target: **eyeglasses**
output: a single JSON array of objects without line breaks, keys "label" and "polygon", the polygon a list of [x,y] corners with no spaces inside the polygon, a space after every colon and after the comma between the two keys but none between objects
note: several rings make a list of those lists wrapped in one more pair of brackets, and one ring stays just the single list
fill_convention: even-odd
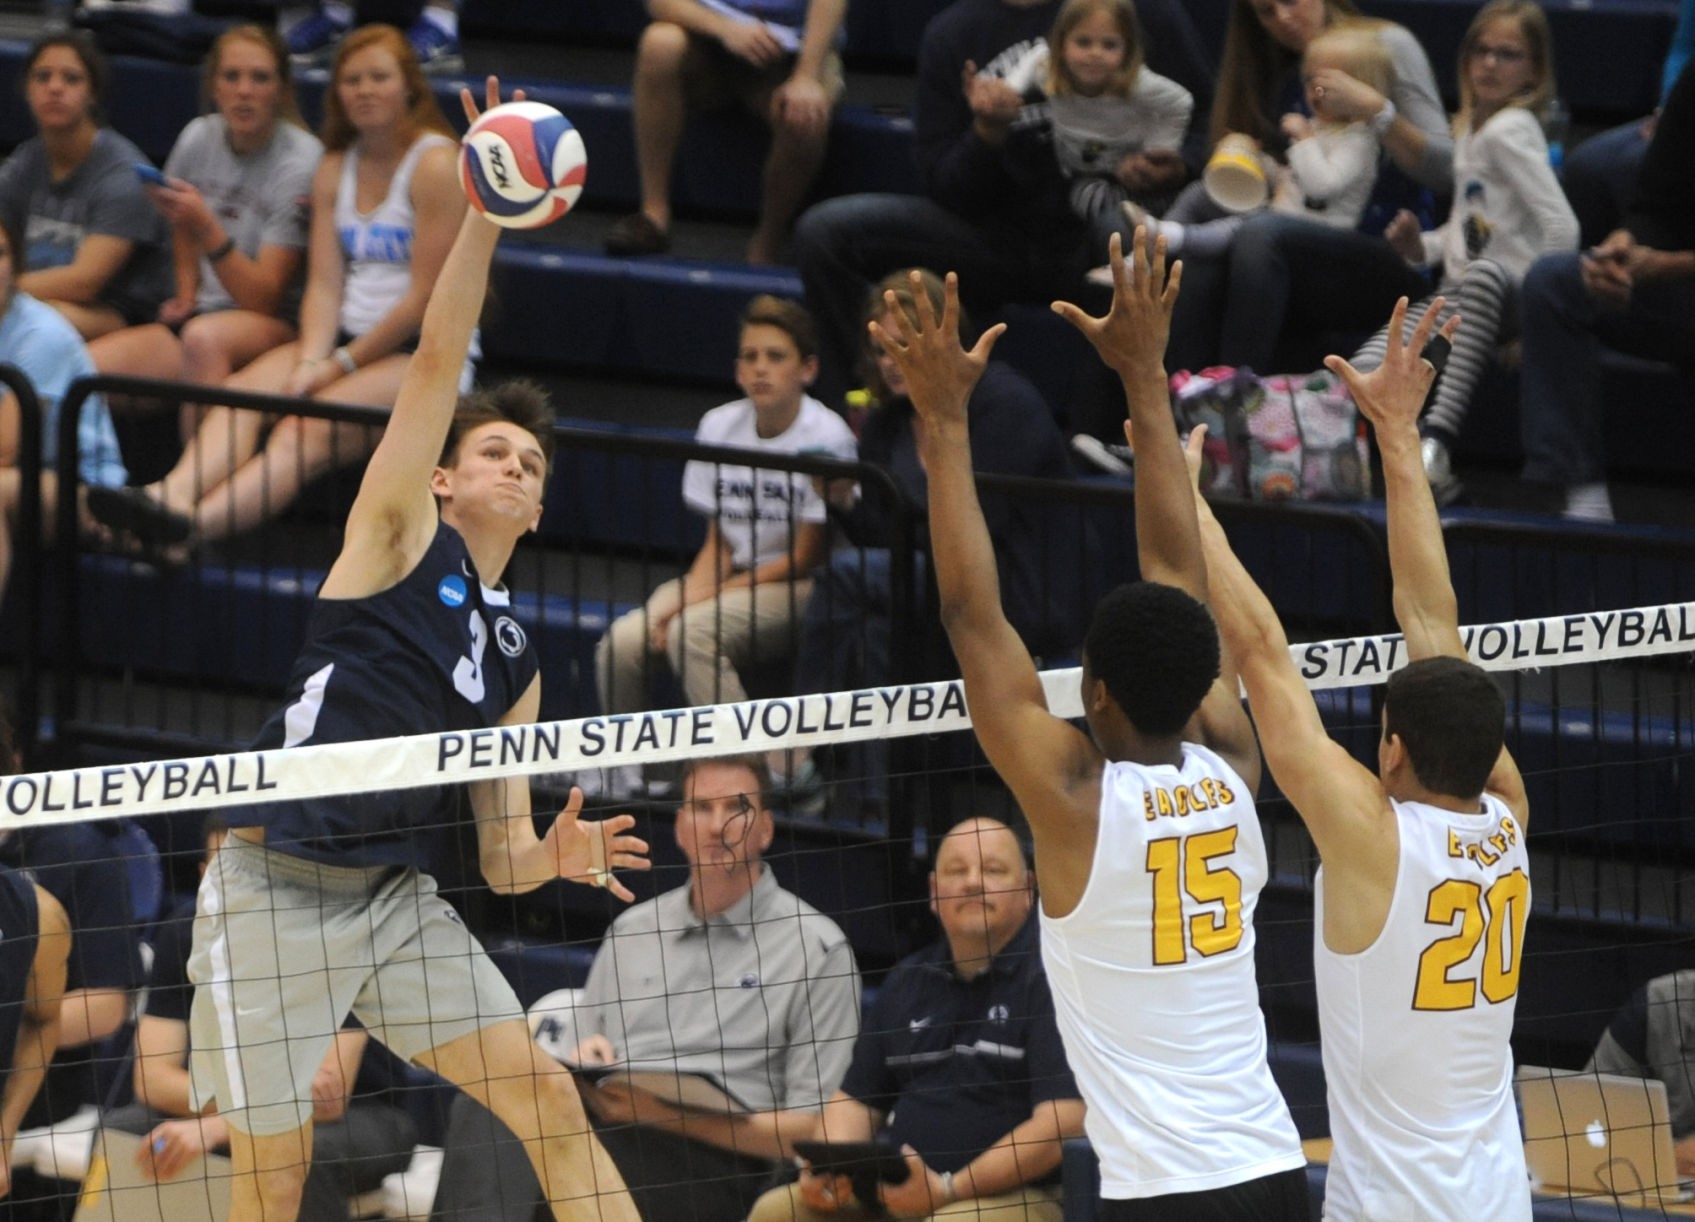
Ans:
[{"label": "eyeglasses", "polygon": [[1480,59],[1489,58],[1502,65],[1518,64],[1528,58],[1528,52],[1521,48],[1479,44],[1470,49],[1472,57]]}]

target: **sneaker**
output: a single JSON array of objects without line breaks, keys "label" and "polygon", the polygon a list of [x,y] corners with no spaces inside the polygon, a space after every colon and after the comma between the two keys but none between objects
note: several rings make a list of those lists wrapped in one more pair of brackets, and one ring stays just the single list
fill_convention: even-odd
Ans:
[{"label": "sneaker", "polygon": [[1424,472],[1438,507],[1445,507],[1457,499],[1463,490],[1462,484],[1453,473],[1450,454],[1446,444],[1440,437],[1426,435],[1421,442],[1421,456]]},{"label": "sneaker", "polygon": [[638,211],[619,219],[609,230],[604,243],[605,253],[620,257],[651,255],[665,253],[670,247],[670,235],[643,212]]},{"label": "sneaker", "polygon": [[406,35],[425,74],[450,74],[462,72],[465,66],[462,45],[457,36],[450,34],[426,17],[420,16],[409,28]]},{"label": "sneaker", "polygon": [[320,9],[295,24],[287,31],[284,40],[291,58],[297,66],[312,66],[328,59],[341,38],[351,27],[351,23],[342,20]]},{"label": "sneaker", "polygon": [[1095,469],[1114,476],[1128,477],[1133,475],[1134,454],[1128,445],[1105,443],[1090,435],[1078,434],[1071,439],[1072,449]]}]

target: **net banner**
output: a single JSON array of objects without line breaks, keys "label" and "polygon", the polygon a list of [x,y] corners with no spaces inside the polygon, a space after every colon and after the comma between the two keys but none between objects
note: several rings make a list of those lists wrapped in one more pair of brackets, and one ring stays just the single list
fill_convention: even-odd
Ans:
[{"label": "net banner", "polygon": [[[130,763],[13,776],[0,780],[0,816],[39,824],[190,811],[231,804],[309,798],[576,771],[633,763],[658,764],[693,758],[967,730],[970,722],[960,682],[944,681],[689,708],[171,760]],[[1522,670],[1695,651],[1695,602],[1466,627],[1462,632],[1473,660],[1488,670]],[[1314,690],[1379,684],[1408,661],[1399,633],[1294,645],[1290,653],[1309,686]],[[1079,667],[1042,672],[1041,678],[1050,709],[1063,719],[1081,716]]]}]

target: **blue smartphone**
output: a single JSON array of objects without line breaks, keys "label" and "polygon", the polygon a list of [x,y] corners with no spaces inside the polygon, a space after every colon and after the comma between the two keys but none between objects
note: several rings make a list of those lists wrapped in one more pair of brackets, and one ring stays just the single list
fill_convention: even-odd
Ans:
[{"label": "blue smartphone", "polygon": [[168,185],[168,180],[162,172],[150,164],[144,162],[134,164],[134,171],[138,178],[145,184],[162,187]]}]

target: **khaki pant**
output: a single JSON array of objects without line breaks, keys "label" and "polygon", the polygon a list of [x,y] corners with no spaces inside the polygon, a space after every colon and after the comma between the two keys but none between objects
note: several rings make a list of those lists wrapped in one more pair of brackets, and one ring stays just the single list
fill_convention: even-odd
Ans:
[{"label": "khaki pant", "polygon": [[[803,612],[812,587],[811,579],[730,589],[713,598],[684,607],[670,623],[665,655],[680,681],[690,706],[740,702],[749,699],[738,671],[793,655]],[[648,709],[648,667],[655,656],[649,649],[649,625],[652,617],[676,606],[680,598],[681,578],[658,586],[645,605],[618,618],[596,646],[596,675],[603,713],[629,713]]]},{"label": "khaki pant", "polygon": [[[1030,1187],[1012,1193],[955,1202],[938,1210],[928,1217],[949,1222],[1062,1222],[1063,1211],[1060,1187]],[[768,1191],[760,1197],[749,1216],[748,1222],[859,1222],[869,1216],[860,1204],[851,1203],[831,1213],[816,1212],[803,1202],[798,1183]]]}]

